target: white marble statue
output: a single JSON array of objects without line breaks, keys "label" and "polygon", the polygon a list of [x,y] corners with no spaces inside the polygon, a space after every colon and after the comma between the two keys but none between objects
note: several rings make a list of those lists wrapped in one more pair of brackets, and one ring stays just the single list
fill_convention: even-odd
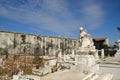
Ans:
[{"label": "white marble statue", "polygon": [[79,41],[80,46],[79,44],[80,49],[81,48],[84,48],[95,49],[93,41],[91,36],[89,35],[91,34],[87,34],[87,30],[86,32],[81,26],[80,28]]}]

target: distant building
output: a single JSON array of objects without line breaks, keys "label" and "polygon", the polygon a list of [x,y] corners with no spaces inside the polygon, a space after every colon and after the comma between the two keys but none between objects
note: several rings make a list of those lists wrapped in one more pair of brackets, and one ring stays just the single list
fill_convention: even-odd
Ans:
[{"label": "distant building", "polygon": [[94,42],[95,47],[96,45],[96,49],[100,50],[109,46],[109,42],[108,38],[94,38],[93,40]]}]

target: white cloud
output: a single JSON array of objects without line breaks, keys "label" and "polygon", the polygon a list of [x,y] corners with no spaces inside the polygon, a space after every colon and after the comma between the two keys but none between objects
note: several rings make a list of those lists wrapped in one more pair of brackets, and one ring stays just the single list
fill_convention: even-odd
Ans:
[{"label": "white cloud", "polygon": [[84,4],[81,9],[80,11],[81,11],[84,17],[83,19],[84,23],[84,24],[88,25],[90,29],[95,29],[99,27],[100,27],[104,20],[104,12],[102,8],[102,5],[99,3],[95,2],[95,0],[84,0],[84,3],[82,4]]},{"label": "white cloud", "polygon": [[[32,25],[33,27],[34,28],[50,31],[58,34],[65,37],[68,36],[66,37],[76,36],[73,31],[77,31],[82,24],[84,24],[88,26],[90,26],[90,28],[94,28],[99,27],[103,20],[103,12],[101,8],[101,5],[99,5],[93,2],[89,4],[88,5],[88,1],[86,1],[80,5],[80,13],[84,14],[83,15],[83,17],[79,19],[75,19],[75,16],[72,15],[75,13],[70,10],[70,6],[73,4],[75,5],[74,3],[70,3],[66,0],[27,0],[30,2],[25,3],[23,0],[23,4],[19,5],[16,7],[13,6],[18,4],[12,4],[12,2],[8,2],[6,6],[0,5],[0,16],[2,16],[10,19],[21,23],[28,24]],[[78,12],[77,14],[79,14]],[[80,14],[79,16],[81,16]],[[72,31],[73,33],[71,33]],[[69,34],[66,34],[67,33]]]}]

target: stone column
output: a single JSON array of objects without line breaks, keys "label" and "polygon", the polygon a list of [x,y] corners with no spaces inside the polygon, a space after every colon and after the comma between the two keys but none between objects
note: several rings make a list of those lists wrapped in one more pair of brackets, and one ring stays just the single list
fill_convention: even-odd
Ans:
[{"label": "stone column", "polygon": [[118,49],[115,55],[115,57],[119,59],[120,57],[120,40],[118,40],[117,43]]},{"label": "stone column", "polygon": [[98,51],[99,50],[96,50],[95,57],[96,61],[99,60]]},{"label": "stone column", "polygon": [[60,37],[58,40],[58,45],[60,51]]},{"label": "stone column", "polygon": [[46,57],[46,37],[44,37],[44,45],[45,51],[44,49],[45,55]]},{"label": "stone column", "polygon": [[61,49],[58,54],[58,61],[61,62],[62,62],[62,56]]},{"label": "stone column", "polygon": [[104,58],[104,49],[101,49],[101,57]]},{"label": "stone column", "polygon": [[72,56],[76,55],[74,53],[74,49],[72,49]]}]

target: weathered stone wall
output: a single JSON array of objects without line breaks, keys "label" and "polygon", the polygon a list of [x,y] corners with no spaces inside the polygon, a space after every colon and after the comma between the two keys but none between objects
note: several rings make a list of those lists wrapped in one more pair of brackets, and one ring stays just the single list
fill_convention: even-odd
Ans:
[{"label": "weathered stone wall", "polygon": [[2,31],[0,31],[0,54],[7,54],[5,53],[14,54],[22,54],[26,53],[30,54],[34,54],[38,53],[42,55],[46,55],[53,56],[54,54],[54,56],[59,52],[57,51],[61,49],[63,54],[67,54],[72,52],[72,50],[76,48],[77,44],[76,46],[77,42],[76,44],[77,41],[73,39],[65,38],[58,37],[44,36],[29,34],[17,33]]}]

